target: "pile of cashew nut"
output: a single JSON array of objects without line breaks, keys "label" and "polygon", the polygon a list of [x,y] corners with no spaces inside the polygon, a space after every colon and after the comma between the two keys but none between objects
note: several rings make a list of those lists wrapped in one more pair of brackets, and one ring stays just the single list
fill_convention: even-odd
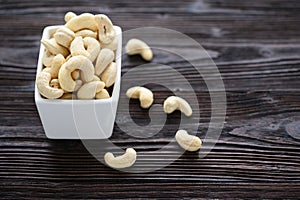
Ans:
[{"label": "pile of cashew nut", "polygon": [[42,62],[44,67],[41,73],[37,75],[36,83],[39,91],[42,96],[48,99],[105,99],[110,98],[109,90],[114,84],[117,73],[117,66],[115,62],[115,54],[118,46],[118,42],[112,22],[106,15],[102,14],[93,15],[89,13],[85,13],[78,15],[72,12],[65,13],[66,24],[61,28],[57,29],[50,39],[42,39],[41,42],[45,47],[45,51],[43,55]]}]

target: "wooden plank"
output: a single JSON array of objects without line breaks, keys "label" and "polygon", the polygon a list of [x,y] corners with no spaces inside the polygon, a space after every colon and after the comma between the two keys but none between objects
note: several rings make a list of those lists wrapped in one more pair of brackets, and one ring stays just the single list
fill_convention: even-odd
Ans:
[{"label": "wooden plank", "polygon": [[[93,0],[73,1],[44,1],[18,0],[6,1],[0,0],[0,107],[0,198],[13,199],[22,198],[106,198],[186,198],[298,198],[300,194],[300,139],[291,134],[291,130],[297,135],[298,125],[300,118],[299,78],[300,72],[300,25],[300,2],[295,0],[284,1],[280,0],[255,1],[232,0],[224,1],[218,0],[178,1],[163,1],[155,0],[147,2],[134,0],[124,1]],[[44,26],[63,23],[63,14],[70,10],[80,13],[87,12],[108,14],[116,25],[121,25],[124,31],[145,26],[156,26],[174,29],[190,36],[203,46],[216,64],[221,74],[225,85],[227,98],[227,113],[223,131],[213,150],[205,158],[199,159],[196,153],[186,153],[166,168],[150,173],[124,173],[109,168],[100,163],[88,152],[80,141],[50,140],[46,139],[33,99],[35,73],[41,34]],[[125,105],[120,105],[117,120],[111,140],[121,148],[134,147],[140,155],[138,166],[142,168],[160,166],[165,159],[170,160],[175,156],[178,144],[171,142],[169,148],[159,153],[154,152],[172,140],[180,122],[180,113],[176,112],[167,118],[167,123],[161,132],[148,139],[133,138],[122,131],[118,125],[127,125],[127,120],[123,118]],[[199,125],[198,136],[204,139],[211,116],[210,98],[204,81],[196,70],[188,63],[180,57],[162,50],[154,49],[155,56],[153,62],[170,66],[185,76],[191,85],[193,90],[178,82],[173,88],[190,101],[191,105],[198,107],[201,114],[201,120],[195,123],[193,117],[190,125]],[[130,101],[130,114],[137,123],[146,125],[149,121],[148,112],[139,108],[137,101]],[[170,75],[168,71],[157,68],[156,70],[144,70],[153,80],[173,81],[175,77]],[[152,84],[148,85],[155,93],[155,103],[162,104],[164,99],[173,93],[160,85]],[[137,57],[128,57],[124,54],[122,62],[122,74],[145,62]],[[174,43],[173,50],[179,50],[192,60],[201,60],[193,48]],[[154,41],[159,48],[166,48],[168,44]],[[143,73],[133,79],[143,80]],[[191,98],[194,91],[197,96],[197,101]],[[159,112],[153,112],[153,117],[159,117]],[[210,69],[203,67],[203,71],[207,73]],[[122,94],[128,89],[122,88]]]}]

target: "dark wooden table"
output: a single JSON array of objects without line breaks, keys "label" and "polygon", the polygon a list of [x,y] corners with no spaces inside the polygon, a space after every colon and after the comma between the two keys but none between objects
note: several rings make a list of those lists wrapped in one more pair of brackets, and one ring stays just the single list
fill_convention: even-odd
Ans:
[{"label": "dark wooden table", "polygon": [[[62,1],[0,0],[0,66],[0,197],[9,199],[24,198],[28,199],[37,198],[140,198],[151,197],[182,198],[186,197],[203,198],[300,198],[300,15],[300,2],[296,0],[256,0],[252,1],[234,0],[166,1],[93,1],[89,0],[77,1],[66,0]],[[71,10],[79,13],[86,12],[108,14],[115,24],[119,25],[125,30],[146,26],[155,26],[173,29],[186,34],[202,44],[211,54],[221,73],[226,88],[227,102],[227,110],[226,123],[221,136],[213,150],[205,158],[196,159],[193,153],[186,153],[168,167],[149,173],[125,173],[108,168],[94,158],[85,148],[80,140],[49,140],[45,136],[33,98],[36,67],[42,29],[47,25],[62,24],[64,13]],[[157,149],[166,144],[173,138],[175,130],[171,120],[181,116],[176,112],[169,120],[167,128],[154,137],[143,141],[126,135],[116,124],[113,135],[112,141],[122,148],[133,147],[139,152]],[[209,97],[203,81],[185,73],[197,94],[202,120],[199,124],[199,136],[203,138],[210,118]],[[162,63],[179,69],[185,65],[187,73],[191,67],[178,61],[170,55],[160,54],[154,51],[155,55],[153,62]],[[143,62],[137,57],[131,58],[123,57],[122,73]],[[161,103],[166,96],[163,88],[153,86],[157,104]],[[144,111],[134,105],[131,111],[136,118],[143,119]],[[153,161],[153,167],[161,159],[158,155]],[[170,150],[163,155],[173,154]],[[178,148],[175,142],[172,147]]]}]

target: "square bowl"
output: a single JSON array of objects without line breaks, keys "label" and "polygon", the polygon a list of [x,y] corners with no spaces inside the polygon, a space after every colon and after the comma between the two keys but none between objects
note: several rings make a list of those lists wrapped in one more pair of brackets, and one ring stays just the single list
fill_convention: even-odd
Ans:
[{"label": "square bowl", "polygon": [[[91,100],[82,100],[46,99],[41,96],[35,82],[35,101],[42,124],[47,138],[54,139],[104,139],[108,138],[112,135],[120,92],[121,74],[122,36],[122,31],[120,27],[114,26],[118,40],[118,47],[116,51],[116,55],[117,73],[111,97],[109,99]],[[44,28],[42,38],[45,39],[49,39],[52,34],[59,28],[63,26],[49,26]],[[44,47],[41,43],[37,67],[37,74],[41,72],[43,68],[42,59],[44,52],[45,54]]]}]

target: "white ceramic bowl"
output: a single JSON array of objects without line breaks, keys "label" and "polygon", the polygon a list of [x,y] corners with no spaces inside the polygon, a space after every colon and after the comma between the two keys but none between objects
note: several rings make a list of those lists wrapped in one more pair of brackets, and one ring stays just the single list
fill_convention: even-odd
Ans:
[{"label": "white ceramic bowl", "polygon": [[[52,139],[102,139],[109,138],[112,134],[117,108],[119,97],[121,77],[121,68],[122,34],[121,28],[117,26],[114,26],[118,40],[118,47],[116,54],[117,74],[111,98],[98,100],[60,100],[62,99],[52,100],[43,98],[39,93],[35,83],[35,101],[46,136]],[[42,38],[49,38],[60,26],[49,26],[44,29]],[[42,44],[40,47],[37,69],[37,74],[42,71],[43,66],[42,63],[42,59],[44,52],[44,47]]]}]

